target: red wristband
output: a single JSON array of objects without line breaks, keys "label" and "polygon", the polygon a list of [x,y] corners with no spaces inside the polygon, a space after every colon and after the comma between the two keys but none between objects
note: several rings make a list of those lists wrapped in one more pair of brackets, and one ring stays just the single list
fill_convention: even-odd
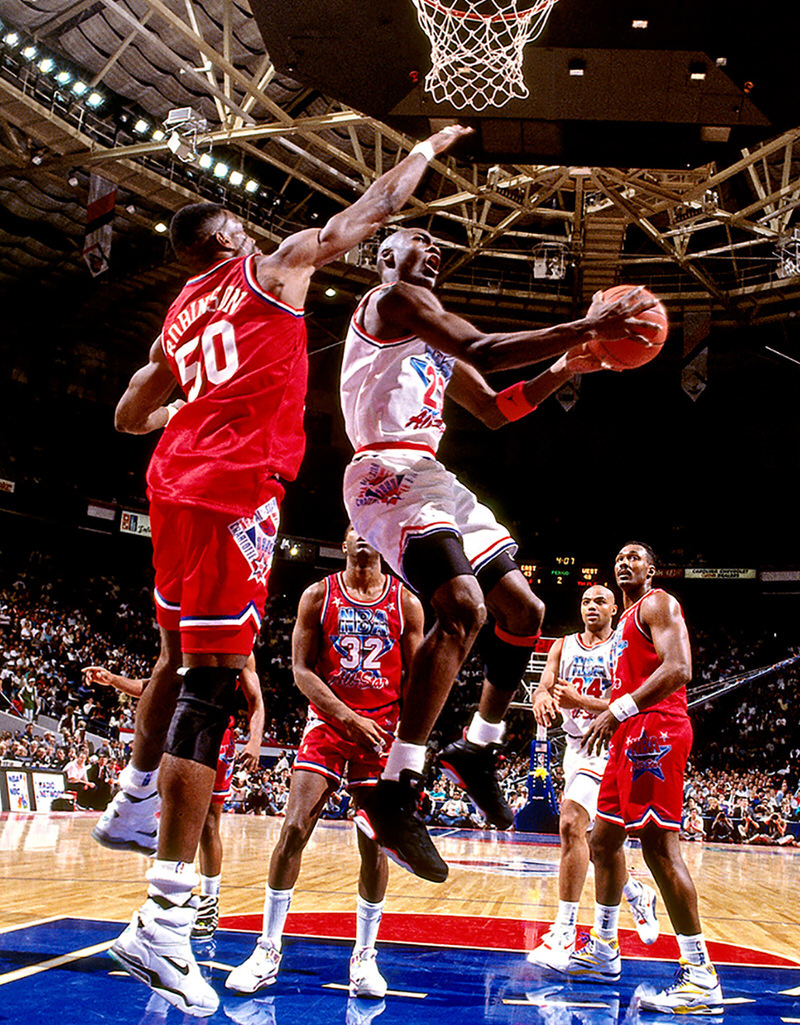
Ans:
[{"label": "red wristband", "polygon": [[496,404],[500,412],[510,421],[517,420],[534,411],[537,407],[531,405],[524,395],[524,382],[517,383],[496,394]]}]

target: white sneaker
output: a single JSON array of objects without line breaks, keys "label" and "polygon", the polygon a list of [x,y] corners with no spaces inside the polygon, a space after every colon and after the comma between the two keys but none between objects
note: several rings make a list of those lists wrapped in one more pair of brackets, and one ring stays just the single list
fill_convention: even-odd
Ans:
[{"label": "white sneaker", "polygon": [[273,984],[276,980],[281,960],[281,953],[279,948],[269,941],[259,938],[253,952],[248,959],[229,973],[225,983],[225,988],[244,994],[251,994],[265,987]]},{"label": "white sneaker", "polygon": [[673,1014],[722,1015],[724,1010],[722,992],[717,973],[713,965],[707,964],[700,966],[692,965],[681,959],[673,984],[661,991],[654,994],[643,994],[640,999],[640,1007],[645,1010]]},{"label": "white sneaker", "polygon": [[92,831],[92,837],[100,844],[108,849],[133,851],[147,855],[154,855],[157,849],[158,831],[157,814],[160,807],[160,798],[156,790],[144,797],[138,797],[121,790],[114,797]]},{"label": "white sneaker", "polygon": [[528,963],[547,967],[560,972],[565,972],[571,955],[575,949],[576,939],[576,930],[572,928],[562,928],[553,924],[533,950],[528,954],[526,959]]},{"label": "white sneaker", "polygon": [[213,989],[202,977],[191,950],[190,934],[197,906],[196,898],[191,898],[185,905],[179,906],[164,901],[148,898],[142,908],[134,913],[130,924],[109,949],[109,954],[130,974],[142,981],[172,1005],[193,1016],[204,1017],[214,1014],[219,1004],[219,999]]},{"label": "white sneaker", "polygon": [[608,942],[601,940],[592,929],[588,935],[584,944],[572,953],[567,966],[567,974],[576,979],[614,981],[619,978],[621,971],[621,956],[618,941]]},{"label": "white sneaker", "polygon": [[203,940],[209,940],[213,938],[219,922],[219,898],[211,895],[200,895],[197,913],[191,935],[192,939]]},{"label": "white sneaker", "polygon": [[381,999],[385,996],[387,989],[387,983],[380,973],[377,966],[377,953],[375,948],[364,947],[354,952],[350,959],[349,972],[349,996]]},{"label": "white sneaker", "polygon": [[653,944],[658,937],[660,928],[656,913],[657,897],[656,891],[647,884],[639,882],[640,894],[628,901],[629,907],[634,920],[637,933],[641,941],[647,945]]}]

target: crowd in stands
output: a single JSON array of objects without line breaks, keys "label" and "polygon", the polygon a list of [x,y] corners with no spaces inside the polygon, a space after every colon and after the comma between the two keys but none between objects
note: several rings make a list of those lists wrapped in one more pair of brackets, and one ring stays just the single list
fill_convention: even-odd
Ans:
[{"label": "crowd in stands", "polygon": [[[81,669],[103,664],[116,673],[134,678],[147,678],[157,652],[158,634],[147,587],[123,593],[116,581],[98,574],[69,584],[34,569],[0,580],[0,710],[15,717],[14,725],[0,732],[0,763],[61,769],[84,807],[104,808],[125,761],[134,717],[134,701],[110,688],[87,685]],[[785,845],[796,843],[791,824],[800,822],[799,741],[789,722],[800,697],[800,670],[793,664],[693,709],[696,738],[692,768],[687,778],[682,836],[686,839]],[[286,750],[274,765],[251,772],[237,770],[227,810],[247,814],[281,815],[288,795],[293,747],[301,740],[306,703],[293,684],[289,650],[297,599],[272,597],[256,647],[256,658],[267,710],[264,743]],[[758,630],[745,642],[740,634],[719,630],[693,634],[696,688],[787,658],[793,652],[776,637]],[[509,715],[505,758],[500,765],[501,784],[515,810],[526,804],[531,718],[522,709]],[[431,738],[434,751],[458,735],[477,703],[483,672],[478,654],[468,659]],[[431,824],[458,828],[483,826],[480,816],[449,781],[434,773],[427,788],[423,813]],[[349,796],[344,788],[330,799],[324,815],[335,820],[353,814]],[[246,740],[246,717],[244,707],[236,727],[238,740]],[[558,796],[561,783],[557,757],[552,770]]]}]

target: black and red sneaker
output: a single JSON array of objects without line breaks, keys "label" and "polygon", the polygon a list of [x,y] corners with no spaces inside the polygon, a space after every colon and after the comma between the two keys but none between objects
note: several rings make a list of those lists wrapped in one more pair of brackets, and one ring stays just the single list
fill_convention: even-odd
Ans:
[{"label": "black and red sneaker", "polygon": [[462,738],[445,747],[441,752],[438,759],[439,766],[446,776],[466,791],[469,797],[491,825],[504,830],[513,824],[514,814],[501,792],[496,773],[496,765],[500,750],[499,745],[491,744],[480,746]]},{"label": "black and red sneaker", "polygon": [[355,824],[365,835],[375,840],[397,864],[423,879],[434,882],[443,882],[448,876],[448,867],[437,851],[417,810],[423,776],[405,768],[401,773],[398,781],[380,779],[374,787],[359,787],[356,796],[358,808],[355,814]]}]

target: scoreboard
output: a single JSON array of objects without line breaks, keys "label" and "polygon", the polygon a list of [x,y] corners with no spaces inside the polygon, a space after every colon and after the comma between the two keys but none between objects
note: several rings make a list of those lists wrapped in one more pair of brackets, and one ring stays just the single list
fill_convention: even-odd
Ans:
[{"label": "scoreboard", "polygon": [[532,585],[552,584],[558,586],[565,586],[582,588],[603,582],[599,565],[585,564],[573,555],[558,555],[549,563],[540,563],[524,562],[520,564],[521,572]]}]

